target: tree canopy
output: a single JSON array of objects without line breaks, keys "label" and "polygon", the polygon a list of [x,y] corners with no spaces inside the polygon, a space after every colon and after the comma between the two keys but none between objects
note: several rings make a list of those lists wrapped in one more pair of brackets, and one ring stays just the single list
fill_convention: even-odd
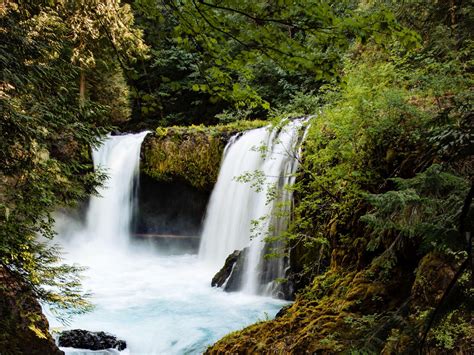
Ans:
[{"label": "tree canopy", "polygon": [[218,105],[218,109],[239,110],[248,115],[267,116],[270,108],[281,106],[290,101],[295,92],[316,92],[321,85],[338,79],[341,74],[343,58],[348,47],[356,41],[366,42],[369,38],[381,44],[388,40],[397,39],[409,48],[417,44],[419,38],[416,33],[401,25],[390,10],[383,6],[359,5],[357,1],[311,1],[291,2],[283,1],[272,3],[261,1],[168,1],[138,0],[133,5],[137,12],[138,22],[142,21],[147,30],[145,34],[154,48],[151,57],[153,61],[145,74],[142,68],[137,68],[138,78],[146,80],[147,73],[158,74],[154,69],[160,67],[175,68],[181,75],[174,75],[164,72],[151,83],[136,86],[143,92],[137,92],[138,101],[143,104],[144,116],[161,112],[162,117],[168,113],[166,100],[176,100],[175,96],[195,97],[194,106]]}]

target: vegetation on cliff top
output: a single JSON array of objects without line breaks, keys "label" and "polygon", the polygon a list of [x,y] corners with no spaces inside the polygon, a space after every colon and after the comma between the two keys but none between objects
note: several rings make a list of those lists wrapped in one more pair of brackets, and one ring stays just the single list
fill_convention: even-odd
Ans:
[{"label": "vegetation on cliff top", "polygon": [[252,121],[242,121],[212,126],[197,125],[183,126],[159,127],[147,137],[142,149],[143,158],[141,168],[144,172],[158,180],[165,181],[175,179],[182,180],[199,189],[211,190],[216,181],[224,148],[229,138],[236,133],[246,130],[261,127],[269,123],[265,121],[254,120]]}]

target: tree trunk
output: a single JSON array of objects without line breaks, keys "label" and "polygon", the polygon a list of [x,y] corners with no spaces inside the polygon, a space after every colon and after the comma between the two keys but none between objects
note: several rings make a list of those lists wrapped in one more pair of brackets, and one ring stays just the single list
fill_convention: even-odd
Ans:
[{"label": "tree trunk", "polygon": [[456,5],[455,0],[451,0],[450,3],[450,7],[451,23],[451,27],[454,28],[456,24]]},{"label": "tree trunk", "polygon": [[79,104],[82,108],[83,107],[85,102],[86,88],[86,79],[84,70],[81,70],[80,73],[79,93]]}]

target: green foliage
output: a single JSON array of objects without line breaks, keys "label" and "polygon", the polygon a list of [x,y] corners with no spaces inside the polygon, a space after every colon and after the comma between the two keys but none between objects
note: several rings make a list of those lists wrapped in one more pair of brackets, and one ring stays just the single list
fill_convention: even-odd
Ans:
[{"label": "green foliage", "polygon": [[131,116],[130,91],[125,79],[124,72],[119,63],[115,58],[112,53],[108,53],[106,59],[97,59],[95,68],[88,71],[86,75],[87,81],[87,90],[89,93],[89,99],[102,105],[107,108],[107,114],[112,122],[116,124],[129,120]]},{"label": "green foliage", "polygon": [[[126,17],[114,17],[115,12],[124,10],[117,1],[98,2],[42,1],[33,2],[9,1],[0,6],[1,27],[0,32],[0,107],[2,119],[0,125],[0,269],[8,271],[16,282],[25,286],[28,293],[51,307],[63,320],[71,313],[89,311],[90,305],[80,283],[80,266],[62,264],[59,248],[50,240],[55,236],[52,213],[56,208],[70,207],[87,198],[104,178],[103,174],[94,173],[88,152],[110,128],[108,121],[109,102],[86,100],[79,105],[79,75],[81,71],[98,63],[100,49],[120,46],[118,42],[110,43],[102,30],[113,35],[115,41],[124,41],[122,47],[116,49],[125,57],[135,50],[128,47],[136,40],[128,37],[133,29],[124,29],[120,21],[130,24],[130,12],[121,13]],[[104,88],[103,77],[96,77],[95,86]]]},{"label": "green foliage", "polygon": [[49,2],[50,7],[45,7],[50,13],[48,14],[59,17],[63,25],[69,31],[72,48],[72,62],[79,65],[83,69],[96,67],[97,56],[106,51],[111,49],[118,55],[117,59],[129,63],[141,58],[148,49],[141,39],[142,31],[134,26],[134,17],[129,4],[123,4],[116,0],[93,0],[63,1],[55,0]]},{"label": "green foliage", "polygon": [[[290,279],[301,291],[295,303],[284,315],[267,324],[250,327],[215,345],[210,351],[235,352],[251,349],[258,352],[257,344],[271,352],[307,352],[400,353],[456,351],[469,353],[472,326],[465,321],[471,317],[472,290],[466,281],[470,273],[465,274],[452,292],[453,302],[447,312],[438,313],[440,329],[432,333],[424,349],[420,349],[420,332],[426,325],[427,317],[442,298],[466,254],[464,237],[459,232],[461,210],[472,174],[473,125],[472,88],[472,5],[459,1],[387,1],[360,1],[356,11],[394,14],[399,25],[418,30],[418,35],[402,29],[394,35],[378,37],[377,33],[354,41],[337,60],[338,81],[327,79],[313,90],[301,86],[291,103],[284,102],[274,116],[314,111],[303,149],[301,167],[294,190],[295,202],[290,230],[286,234],[292,272]],[[423,39],[416,48],[405,45]],[[449,316],[455,308],[458,316]],[[314,110],[317,102],[322,106]],[[472,219],[471,211],[466,220]]]},{"label": "green foliage", "polygon": [[125,80],[124,71],[129,71],[133,63],[140,59],[145,58],[148,49],[142,39],[142,31],[134,26],[134,18],[130,5],[113,0],[101,1],[84,1],[52,1],[49,11],[56,14],[68,30],[67,34],[70,39],[71,61],[81,67],[80,79],[84,87],[85,91],[80,90],[81,100],[87,95],[93,101],[100,103],[109,108],[109,114],[113,122],[122,122],[128,120],[131,114],[129,98],[129,90]]},{"label": "green foliage", "polygon": [[[212,65],[206,72],[210,83],[218,83],[221,87],[210,86],[204,88],[224,97],[231,95],[239,102],[250,104],[257,99],[256,104],[261,104],[249,84],[255,77],[251,66],[258,66],[267,61],[289,73],[308,73],[318,79],[335,75],[340,53],[348,47],[350,37],[368,38],[374,33],[380,34],[389,33],[393,30],[400,30],[390,13],[376,9],[366,12],[358,10],[355,3],[350,1],[341,2],[336,6],[324,1],[309,1],[294,3],[290,6],[284,3],[268,6],[265,2],[243,1],[238,4],[231,2],[189,2],[178,3],[170,2],[169,7],[181,20],[177,29],[178,41],[187,46],[197,45],[203,48],[211,58]],[[241,82],[237,89],[232,79],[233,73],[240,71]],[[221,89],[232,86],[232,92]],[[223,46],[227,42],[230,46]]]},{"label": "green foliage", "polygon": [[145,32],[144,37],[150,48],[148,57],[133,64],[133,70],[128,77],[132,87],[133,116],[136,121],[144,122],[147,127],[174,125],[186,125],[204,123],[217,123],[213,116],[222,110],[226,105],[211,99],[210,95],[200,91],[199,86],[205,84],[201,74],[200,63],[203,63],[203,56],[199,51],[186,49],[179,45],[174,38],[173,32],[178,23],[176,17],[171,15],[162,2],[135,0],[132,5],[137,23]]},{"label": "green foliage", "polygon": [[469,320],[462,314],[460,310],[455,310],[451,312],[435,327],[431,331],[430,337],[435,343],[438,348],[445,350],[454,350],[463,339],[472,339],[473,333],[472,325],[469,324]]},{"label": "green foliage", "polygon": [[469,187],[466,180],[443,171],[441,166],[433,165],[424,172],[417,174],[413,179],[393,179],[397,186],[397,190],[377,195],[368,195],[368,201],[376,210],[364,216],[362,220],[368,223],[372,230],[372,239],[368,245],[369,249],[374,250],[379,247],[384,237],[391,236],[406,238],[419,238],[422,247],[425,252],[433,249],[447,253],[458,250],[463,249],[464,237],[458,234],[460,212]]},{"label": "green foliage", "polygon": [[317,113],[320,109],[322,105],[321,97],[316,95],[313,91],[306,93],[299,91],[295,91],[297,92],[291,94],[291,98],[289,102],[285,105],[276,109],[272,114],[278,116],[283,115],[287,117],[294,117],[312,115]]},{"label": "green foliage", "polygon": [[[464,75],[462,59],[450,60],[448,66],[434,60],[430,53],[400,52],[396,45],[385,50],[374,44],[364,46],[357,44],[353,48],[346,62],[342,84],[327,86],[324,97],[314,97],[314,101],[325,103],[319,115],[312,119],[305,146],[301,175],[296,187],[295,196],[300,199],[294,212],[295,218],[289,236],[291,243],[304,250],[294,251],[303,262],[303,271],[320,270],[319,263],[328,258],[330,250],[326,246],[334,243],[336,238],[349,246],[364,245],[367,241],[346,233],[352,229],[352,234],[365,208],[364,195],[385,188],[389,183],[386,178],[396,176],[410,177],[429,166],[436,155],[452,162],[464,159],[472,148],[472,128],[465,99],[472,81],[472,76]],[[436,71],[427,73],[426,62],[431,62]],[[408,192],[404,192],[403,198],[416,198]],[[469,170],[468,164],[462,170]]]},{"label": "green foliage", "polygon": [[[417,138],[419,128],[426,115],[407,103],[410,93],[398,88],[399,73],[395,65],[373,56],[381,55],[369,47],[366,54],[360,60],[347,62],[343,86],[339,90],[333,86],[328,88],[325,96],[321,99],[327,102],[321,113],[312,119],[305,143],[301,177],[296,185],[295,195],[299,200],[294,212],[295,218],[289,236],[292,244],[301,245],[307,250],[308,260],[301,258],[306,271],[310,273],[320,270],[328,257],[330,241],[337,238],[350,244],[357,243],[354,238],[348,235],[349,226],[356,221],[363,208],[363,191],[375,188],[383,181],[383,176],[393,174],[399,162],[410,156],[413,144]],[[314,263],[314,257],[318,262]]]},{"label": "green foliage", "polygon": [[242,119],[242,113],[252,117],[266,117],[271,107],[281,107],[294,100],[295,92],[311,93],[317,92],[320,86],[339,77],[345,51],[357,39],[364,42],[373,37],[379,44],[392,36],[399,39],[401,43],[411,46],[419,40],[417,35],[399,25],[388,8],[358,5],[358,1],[347,0],[338,2],[309,0],[289,3],[285,2],[269,5],[263,1],[176,1],[134,0],[134,7],[139,22],[147,31],[146,40],[152,44],[152,59],[135,68],[137,77],[134,81],[136,101],[136,114],[142,114],[148,120],[158,121],[160,125],[178,124],[189,124],[189,115],[195,116],[194,122],[201,123],[200,117],[208,117],[208,123],[216,123],[212,116],[228,111],[218,119],[232,120],[232,111]]}]

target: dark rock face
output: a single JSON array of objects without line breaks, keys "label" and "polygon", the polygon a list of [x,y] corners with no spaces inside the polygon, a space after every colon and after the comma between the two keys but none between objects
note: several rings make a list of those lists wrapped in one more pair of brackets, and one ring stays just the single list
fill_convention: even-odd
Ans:
[{"label": "dark rock face", "polygon": [[101,331],[99,332],[94,332],[78,329],[64,331],[59,335],[58,342],[59,346],[64,347],[69,347],[93,350],[101,350],[113,348],[120,351],[126,349],[126,342],[118,339],[112,335]]},{"label": "dark rock face", "polygon": [[283,317],[286,315],[292,306],[293,305],[286,305],[279,310],[275,316],[275,319]]},{"label": "dark rock face", "polygon": [[134,236],[147,235],[174,235],[187,238],[172,238],[168,239],[158,238],[150,238],[146,239],[159,246],[160,251],[168,251],[172,253],[196,253],[199,247],[201,228],[209,197],[209,192],[199,190],[185,183],[177,181],[158,181],[142,172],[139,178],[139,185],[137,192],[131,231]]},{"label": "dark rock face", "polygon": [[211,284],[213,286],[220,287],[224,287],[224,291],[229,292],[238,291],[241,287],[243,279],[243,275],[245,260],[246,256],[248,252],[248,247],[241,250],[236,250],[231,254],[227,257],[224,265],[221,269],[213,278]]},{"label": "dark rock face", "polygon": [[249,248],[247,247],[242,250],[239,254],[232,268],[228,279],[224,289],[227,292],[231,292],[240,290],[242,286],[244,273],[245,264],[245,260],[247,256]]},{"label": "dark rock face", "polygon": [[286,281],[287,282],[283,282],[278,285],[278,287],[277,291],[275,294],[278,298],[290,301],[293,301],[295,298],[295,289],[294,284],[292,280],[291,275],[289,277],[287,272]]},{"label": "dark rock face", "polygon": [[234,266],[238,259],[241,252],[240,250],[235,250],[234,252],[227,257],[224,265],[221,269],[213,278],[211,282],[211,286],[214,287],[222,287],[231,274]]},{"label": "dark rock face", "polygon": [[[261,270],[260,275],[258,275],[261,285],[265,285],[266,289],[275,297],[286,300],[293,300],[295,292],[291,267],[288,256],[275,257],[265,258],[261,260]],[[281,244],[281,240],[276,242],[266,243],[263,253],[265,255],[274,253],[274,250],[281,250],[285,247]]]},{"label": "dark rock face", "polygon": [[[249,248],[248,247],[240,251],[236,250],[231,254],[227,258],[224,265],[221,269],[213,278],[211,284],[214,287],[224,287],[224,291],[229,292],[237,291],[241,289],[243,282],[245,263]],[[276,259],[274,260],[263,260],[263,268],[257,278],[261,281],[261,285],[268,285],[265,287],[271,287],[271,293],[276,297],[287,300],[293,300],[295,291],[293,282],[291,278],[291,271],[287,266],[285,275],[286,281],[279,282],[274,279],[279,275],[275,270],[276,269],[275,264],[280,263],[288,264],[287,259]]]},{"label": "dark rock face", "polygon": [[4,268],[0,267],[0,354],[56,355],[64,355],[64,352],[60,351],[48,331],[49,325],[46,317],[42,314],[42,310],[40,305],[26,285],[12,275]]}]

